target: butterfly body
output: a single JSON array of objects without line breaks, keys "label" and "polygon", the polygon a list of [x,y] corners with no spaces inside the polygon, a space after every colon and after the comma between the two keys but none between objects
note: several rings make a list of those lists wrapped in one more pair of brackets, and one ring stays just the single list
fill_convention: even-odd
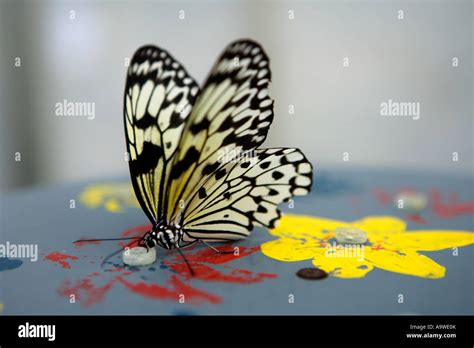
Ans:
[{"label": "butterfly body", "polygon": [[185,233],[183,229],[180,225],[168,225],[160,223],[155,226],[149,231],[144,234],[144,235],[138,243],[139,246],[147,247],[145,248],[149,249],[154,247],[157,245],[165,249],[170,250],[187,246],[194,242],[188,242],[184,241]]}]

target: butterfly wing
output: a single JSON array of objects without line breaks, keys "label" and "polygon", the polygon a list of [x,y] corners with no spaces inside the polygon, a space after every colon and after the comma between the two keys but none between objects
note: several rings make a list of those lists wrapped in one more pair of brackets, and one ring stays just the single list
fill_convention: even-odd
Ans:
[{"label": "butterfly wing", "polygon": [[191,78],[183,67],[168,53],[164,50],[153,46],[146,46],[137,50],[128,69],[124,99],[124,119],[127,148],[129,155],[129,166],[132,182],[136,196],[142,208],[152,223],[157,223],[164,215],[164,206],[166,189],[169,179],[171,170],[186,119],[190,113],[199,91],[197,83]]},{"label": "butterfly wing", "polygon": [[202,185],[190,198],[189,204],[184,208],[181,222],[186,234],[184,241],[199,239],[206,241],[223,241],[240,239],[248,236],[253,228],[254,224],[271,228],[275,226],[280,217],[280,212],[276,206],[296,195],[305,195],[310,191],[312,180],[312,167],[300,150],[288,148],[272,148],[255,151],[256,157],[242,158],[228,163],[222,164],[214,174],[208,177]]},{"label": "butterfly wing", "polygon": [[224,154],[235,154],[257,148],[264,141],[273,118],[273,101],[268,95],[268,87],[271,77],[268,57],[258,44],[249,40],[240,40],[229,45],[214,66],[198,98],[190,116],[186,122],[186,129],[180,142],[172,173],[172,179],[169,188],[168,216],[175,217],[183,205],[188,204],[188,198],[201,184],[206,177],[216,171],[220,164],[219,158]]}]

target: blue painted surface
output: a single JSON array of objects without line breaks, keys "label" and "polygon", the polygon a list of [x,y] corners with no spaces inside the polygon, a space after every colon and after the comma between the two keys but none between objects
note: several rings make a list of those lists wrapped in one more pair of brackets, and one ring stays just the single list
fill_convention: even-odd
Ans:
[{"label": "blue painted surface", "polygon": [[[104,243],[75,249],[70,242],[84,236],[116,237],[126,229],[147,223],[145,215],[138,209],[129,209],[123,214],[111,214],[102,209],[90,210],[80,204],[74,209],[69,209],[69,198],[78,196],[85,183],[25,191],[1,197],[3,234],[1,238],[12,243],[38,243],[41,258],[36,263],[25,260],[23,266],[1,274],[1,302],[5,303],[5,314],[168,314],[172,315],[221,314],[474,314],[474,276],[472,269],[474,258],[474,246],[459,248],[459,256],[454,256],[451,250],[425,253],[431,258],[447,268],[446,277],[437,280],[425,279],[375,269],[362,279],[341,279],[329,277],[321,281],[311,282],[297,278],[295,274],[300,268],[311,266],[311,262],[285,263],[268,258],[259,252],[223,265],[212,265],[217,270],[228,271],[227,267],[249,269],[255,272],[277,273],[279,277],[252,284],[216,283],[192,280],[188,283],[199,289],[218,295],[223,299],[221,304],[209,304],[193,305],[146,298],[132,293],[120,285],[115,286],[100,303],[88,307],[69,303],[68,299],[58,295],[58,288],[66,281],[75,281],[92,272],[100,272],[100,258],[116,250],[116,245]],[[352,221],[368,215],[392,215],[404,218],[404,214],[392,207],[379,205],[372,194],[374,187],[380,187],[392,192],[404,187],[412,187],[427,194],[434,188],[447,193],[458,193],[461,200],[473,200],[474,180],[468,177],[453,177],[422,173],[353,170],[321,173],[317,170],[315,181],[316,188],[310,196],[296,198],[294,209],[282,204],[282,211]],[[174,273],[162,262],[175,258],[176,254],[160,251],[155,266],[137,270],[128,277],[134,282],[145,281],[165,286]],[[408,229],[451,229],[474,230],[473,215],[464,215],[449,219],[440,219],[428,210],[422,214],[428,223],[424,225],[408,222]],[[71,260],[71,269],[64,269],[42,258],[53,250],[78,255],[79,260]],[[273,238],[264,228],[256,228],[249,239],[234,244],[242,246],[257,246]],[[296,303],[288,304],[288,294],[294,294]],[[405,302],[400,305],[397,301],[397,294],[403,294]],[[29,218],[25,220],[25,211]]]}]

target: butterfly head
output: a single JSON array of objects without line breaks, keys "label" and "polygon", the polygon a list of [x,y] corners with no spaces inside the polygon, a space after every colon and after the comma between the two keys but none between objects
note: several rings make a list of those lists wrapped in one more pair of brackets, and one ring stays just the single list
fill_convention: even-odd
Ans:
[{"label": "butterfly head", "polygon": [[150,249],[154,247],[157,244],[155,238],[153,238],[153,231],[147,231],[138,243],[139,246],[144,247],[148,249]]},{"label": "butterfly head", "polygon": [[172,249],[176,246],[179,241],[179,235],[178,230],[174,227],[167,226],[159,224],[151,230],[145,233],[138,245],[148,248],[147,249],[153,248],[156,244],[166,249]]}]

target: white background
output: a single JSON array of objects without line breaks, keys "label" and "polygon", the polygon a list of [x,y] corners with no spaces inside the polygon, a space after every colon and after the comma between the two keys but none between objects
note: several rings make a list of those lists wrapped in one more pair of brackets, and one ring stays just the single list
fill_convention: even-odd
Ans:
[{"label": "white background", "polygon": [[[1,190],[11,190],[22,186],[52,184],[105,176],[127,175],[128,165],[123,159],[125,148],[122,114],[122,102],[126,68],[123,62],[141,45],[151,43],[167,49],[201,84],[219,53],[232,40],[248,37],[261,42],[270,57],[273,79],[271,90],[275,103],[275,119],[265,146],[298,146],[316,165],[316,169],[335,167],[401,168],[410,170],[473,174],[473,75],[472,26],[473,10],[471,1],[307,1],[303,2],[263,1],[207,1],[203,2],[123,1],[70,2],[64,1],[0,1],[0,106]],[[421,103],[421,118],[416,121],[409,118],[380,117],[380,103],[389,100]],[[95,102],[96,119],[55,116],[55,104],[64,100],[78,102]],[[14,154],[21,151],[22,162],[14,162]],[[14,67],[15,57],[21,57],[22,67]],[[459,67],[452,67],[452,57],[459,57]],[[452,152],[459,152],[459,162],[452,162]],[[289,104],[295,105],[295,114],[288,115]],[[343,57],[349,57],[349,67],[343,67]],[[343,152],[349,152],[349,162],[343,162]],[[398,20],[399,10],[404,10],[404,20]],[[184,10],[185,20],[179,19],[179,10]],[[289,10],[294,11],[294,20],[289,19]],[[71,11],[75,11],[75,19],[70,19]]]}]

